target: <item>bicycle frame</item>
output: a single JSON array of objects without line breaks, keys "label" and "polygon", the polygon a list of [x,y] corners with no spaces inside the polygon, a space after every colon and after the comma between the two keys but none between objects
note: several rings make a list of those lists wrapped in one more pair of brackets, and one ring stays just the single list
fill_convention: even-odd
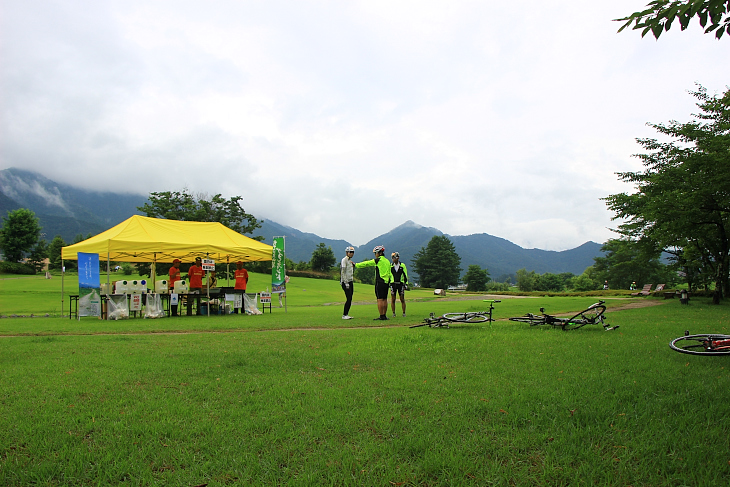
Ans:
[{"label": "bicycle frame", "polygon": [[565,331],[576,329],[589,324],[601,324],[606,332],[618,328],[618,326],[611,326],[604,323],[604,315],[606,308],[605,301],[601,300],[600,301],[577,313],[573,316],[569,318],[561,318],[545,313],[545,309],[541,307],[540,311],[543,315],[534,315],[529,313],[522,317],[516,317],[510,318],[511,321],[526,322],[532,326],[545,324],[560,328]]},{"label": "bicycle frame", "polygon": [[540,315],[528,313],[525,316],[509,318],[511,321],[528,322],[531,326],[542,325],[550,325],[554,327],[560,327],[562,328],[565,323],[566,319],[547,314],[546,315],[545,310],[542,306],[540,309]]},{"label": "bicycle frame", "polygon": [[429,318],[424,319],[422,323],[410,326],[410,328],[414,328],[424,326],[428,326],[432,328],[444,327],[449,328],[451,323],[478,323],[495,321],[492,317],[495,302],[502,302],[499,300],[483,300],[491,304],[489,309],[484,311],[457,313],[446,313],[441,316],[437,317],[431,312]]}]

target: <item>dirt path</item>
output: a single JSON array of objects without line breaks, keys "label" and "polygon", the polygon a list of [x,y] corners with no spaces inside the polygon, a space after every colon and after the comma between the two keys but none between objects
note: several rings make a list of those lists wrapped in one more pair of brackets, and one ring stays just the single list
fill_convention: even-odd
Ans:
[{"label": "dirt path", "polygon": [[643,299],[633,299],[627,298],[630,302],[625,303],[617,307],[613,307],[609,308],[609,311],[618,311],[632,309],[636,309],[666,304],[666,302],[662,301]]},{"label": "dirt path", "polygon": [[[602,299],[608,302],[623,301],[627,301],[616,307],[612,306],[607,311],[618,311],[630,309],[636,309],[655,306],[664,304],[667,302],[653,299],[625,297],[597,297],[596,300]],[[496,300],[519,299],[538,299],[543,296],[492,295],[472,295],[468,296],[458,296],[442,298],[438,301],[454,301],[477,300],[492,299]]]}]

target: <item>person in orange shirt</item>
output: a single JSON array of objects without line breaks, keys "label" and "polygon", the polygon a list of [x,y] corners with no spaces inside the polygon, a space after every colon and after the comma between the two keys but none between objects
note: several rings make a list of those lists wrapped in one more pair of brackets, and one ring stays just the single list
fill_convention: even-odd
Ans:
[{"label": "person in orange shirt", "polygon": [[[234,290],[236,294],[245,294],[248,280],[249,276],[247,270],[243,266],[243,262],[239,260],[236,264],[236,269],[234,273],[235,281]],[[237,314],[238,312],[238,308],[234,308],[234,313]]]},{"label": "person in orange shirt", "polygon": [[[197,290],[197,295],[195,296],[197,303],[197,310],[196,314],[200,316],[200,302],[202,290],[202,280],[204,272],[202,266],[202,260],[200,257],[196,257],[194,264],[188,269],[189,289],[189,293],[193,293]],[[187,296],[187,315],[192,315],[192,296]]]},{"label": "person in orange shirt", "polygon": [[[169,278],[168,283],[170,292],[173,292],[175,282],[181,280],[181,275],[179,267],[181,262],[179,259],[173,259],[173,266],[169,270]],[[171,316],[179,316],[177,311],[178,305],[171,305],[170,308]]]}]

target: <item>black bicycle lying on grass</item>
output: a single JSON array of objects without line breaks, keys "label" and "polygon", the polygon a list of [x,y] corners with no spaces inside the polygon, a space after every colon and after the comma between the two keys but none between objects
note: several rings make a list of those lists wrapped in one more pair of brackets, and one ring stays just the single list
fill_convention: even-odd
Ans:
[{"label": "black bicycle lying on grass", "polygon": [[605,301],[601,300],[582,311],[569,318],[562,318],[546,314],[544,308],[540,307],[540,316],[528,312],[525,316],[508,318],[512,321],[527,323],[531,326],[544,325],[550,325],[554,327],[559,327],[566,331],[580,328],[586,325],[601,324],[606,332],[617,329],[620,326],[611,326],[604,323],[606,310]]},{"label": "black bicycle lying on grass", "polygon": [[492,313],[494,308],[493,304],[496,302],[502,302],[499,300],[483,300],[491,304],[487,311],[468,312],[460,313],[446,313],[440,316],[436,317],[434,313],[430,313],[430,317],[425,319],[422,323],[410,326],[410,328],[414,328],[424,326],[428,326],[432,328],[442,327],[449,328],[449,325],[455,323],[478,323],[494,321],[492,317]]},{"label": "black bicycle lying on grass", "polygon": [[685,331],[685,335],[675,339],[670,342],[670,347],[676,351],[689,354],[702,355],[730,355],[730,335],[716,334],[700,334],[690,335],[689,331]]}]

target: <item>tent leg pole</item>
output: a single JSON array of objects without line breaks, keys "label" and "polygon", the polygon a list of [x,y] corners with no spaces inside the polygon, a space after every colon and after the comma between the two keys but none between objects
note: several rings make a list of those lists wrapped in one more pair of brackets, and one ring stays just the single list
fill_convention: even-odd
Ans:
[{"label": "tent leg pole", "polygon": [[64,309],[64,286],[65,268],[64,261],[62,258],[61,262],[62,266],[62,278],[61,299],[62,303],[61,312],[61,317],[63,317]]},{"label": "tent leg pole", "polygon": [[151,270],[151,284],[153,292],[154,293],[156,293],[156,253],[157,252],[153,253],[153,262]]}]

